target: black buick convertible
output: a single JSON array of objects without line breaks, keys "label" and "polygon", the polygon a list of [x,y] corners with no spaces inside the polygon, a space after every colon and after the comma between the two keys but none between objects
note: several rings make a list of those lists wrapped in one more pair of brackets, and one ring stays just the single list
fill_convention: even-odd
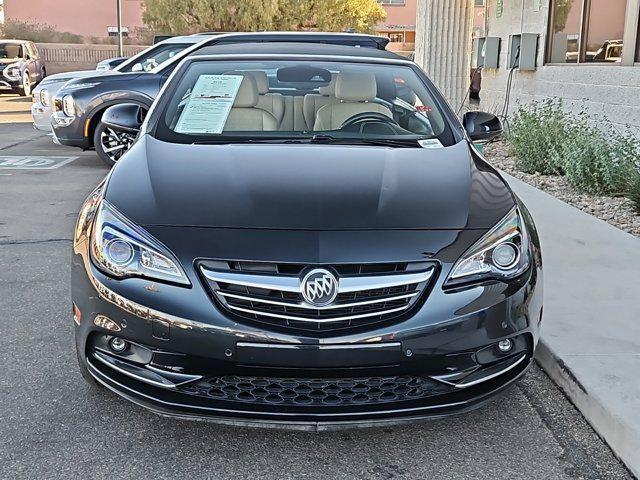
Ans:
[{"label": "black buick convertible", "polygon": [[72,297],[78,360],[84,377],[136,403],[163,414],[241,424],[272,424],[313,430],[413,420],[475,409],[513,383],[529,367],[538,341],[542,310],[542,268],[538,237],[531,216],[497,171],[485,162],[473,143],[489,140],[502,132],[498,118],[481,112],[466,113],[461,122],[421,70],[414,63],[382,50],[337,45],[292,43],[211,46],[184,60],[171,76],[146,117],[134,103],[110,107],[102,120],[113,128],[137,134],[137,140],[83,205],[76,226],[72,267]]}]

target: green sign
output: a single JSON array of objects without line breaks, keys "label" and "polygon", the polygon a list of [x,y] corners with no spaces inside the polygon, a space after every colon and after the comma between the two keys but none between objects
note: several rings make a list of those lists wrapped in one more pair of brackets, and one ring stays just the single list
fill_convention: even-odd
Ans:
[{"label": "green sign", "polygon": [[503,14],[504,8],[504,0],[496,0],[496,18],[501,18]]}]

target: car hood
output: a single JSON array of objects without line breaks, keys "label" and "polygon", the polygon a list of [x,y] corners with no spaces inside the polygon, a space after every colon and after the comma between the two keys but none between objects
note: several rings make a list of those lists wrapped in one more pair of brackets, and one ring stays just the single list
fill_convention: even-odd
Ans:
[{"label": "car hood", "polygon": [[0,65],[6,66],[6,65],[23,62],[24,60],[21,58],[10,58],[12,59],[6,58],[0,58]]},{"label": "car hood", "polygon": [[105,73],[109,73],[109,71],[87,70],[79,71],[66,72],[50,75],[47,76],[43,83],[63,81],[64,80],[68,81],[75,79],[102,75]]},{"label": "car hood", "polygon": [[471,152],[468,144],[463,141],[450,147],[434,149],[342,145],[276,144],[187,145],[166,143],[147,136],[141,138],[113,170],[107,186],[106,200],[139,225],[318,230],[443,229],[490,228],[515,204],[512,194],[498,173]]}]

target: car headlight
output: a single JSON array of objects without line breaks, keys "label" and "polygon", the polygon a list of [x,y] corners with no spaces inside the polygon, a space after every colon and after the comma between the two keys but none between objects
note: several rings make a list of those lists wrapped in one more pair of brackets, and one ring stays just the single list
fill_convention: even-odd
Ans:
[{"label": "car headlight", "polygon": [[44,106],[49,106],[50,104],[50,94],[47,88],[43,88],[40,92],[39,95],[39,99],[40,103]]},{"label": "car headlight", "polygon": [[454,265],[445,284],[447,286],[489,279],[503,280],[516,277],[526,271],[530,264],[530,248],[528,235],[517,207],[514,207],[502,220],[463,254]]},{"label": "car headlight", "polygon": [[12,80],[16,80],[20,78],[20,69],[19,65],[14,63],[9,65],[5,68],[3,72],[4,76]]},{"label": "car headlight", "polygon": [[65,115],[72,117],[74,117],[76,113],[75,110],[75,103],[73,97],[70,95],[65,95],[62,99],[62,109]]},{"label": "car headlight", "polygon": [[91,235],[90,248],[91,256],[97,267],[116,278],[141,277],[156,279],[184,285],[190,285],[189,280],[177,260],[170,251],[145,231],[129,220],[103,199],[96,213]]},{"label": "car headlight", "polygon": [[84,82],[80,83],[76,83],[66,84],[63,88],[65,92],[68,91],[72,91],[94,87],[100,84],[100,82]]}]

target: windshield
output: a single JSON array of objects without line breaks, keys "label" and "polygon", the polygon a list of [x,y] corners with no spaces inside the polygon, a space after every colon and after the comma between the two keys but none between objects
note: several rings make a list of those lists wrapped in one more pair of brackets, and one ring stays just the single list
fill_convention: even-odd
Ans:
[{"label": "windshield", "polygon": [[407,143],[416,147],[418,140],[432,139],[447,145],[453,144],[453,136],[438,105],[424,83],[410,66],[382,64],[307,61],[254,60],[241,62],[215,61],[196,61],[190,65],[180,79],[170,101],[166,103],[156,130],[156,136],[166,141],[181,143],[217,143],[229,141],[309,141],[338,142],[382,140]]},{"label": "windshield", "polygon": [[188,43],[169,43],[165,44],[159,44],[141,52],[114,69],[121,72],[132,72],[139,71],[148,72],[165,62],[180,52],[193,44]]},{"label": "windshield", "polygon": [[0,58],[6,59],[21,58],[22,56],[22,47],[20,44],[10,43],[0,43]]}]

